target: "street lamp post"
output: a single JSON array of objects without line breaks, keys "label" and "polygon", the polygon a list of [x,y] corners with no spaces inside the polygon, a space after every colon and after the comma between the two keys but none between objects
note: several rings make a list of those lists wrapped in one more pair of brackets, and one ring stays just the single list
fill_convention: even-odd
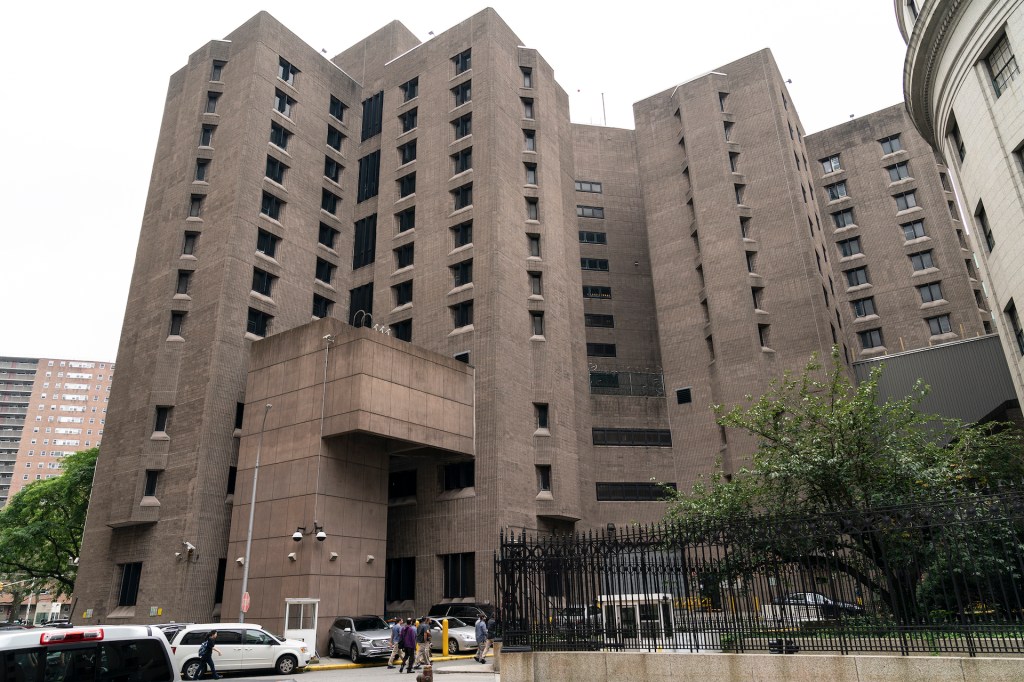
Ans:
[{"label": "street lamp post", "polygon": [[[257,446],[249,514],[247,535],[243,569],[243,575],[241,591],[241,599],[243,603],[247,592],[251,548],[254,520],[254,511],[256,499],[256,492],[261,452],[266,420],[272,404],[266,403]],[[240,606],[239,619],[240,623],[245,621],[245,608]]]}]

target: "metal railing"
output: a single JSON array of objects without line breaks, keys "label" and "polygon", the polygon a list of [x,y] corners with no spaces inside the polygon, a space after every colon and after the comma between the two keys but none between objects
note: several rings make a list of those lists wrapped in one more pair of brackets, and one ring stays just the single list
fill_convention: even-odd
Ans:
[{"label": "metal railing", "polygon": [[965,653],[969,655],[1024,652],[1024,488],[1013,488],[973,493],[918,504],[849,511],[809,518],[752,516],[721,522],[626,527],[582,534],[544,536],[504,533],[495,560],[496,593],[505,644],[541,650],[617,650],[831,652]]}]

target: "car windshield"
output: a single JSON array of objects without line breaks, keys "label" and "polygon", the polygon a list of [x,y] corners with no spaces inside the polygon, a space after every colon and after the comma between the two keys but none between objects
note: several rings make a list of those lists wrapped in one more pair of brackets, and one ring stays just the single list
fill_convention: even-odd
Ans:
[{"label": "car windshield", "polygon": [[380,617],[361,617],[359,618],[353,618],[355,630],[360,632],[364,631],[379,630],[389,630],[388,625]]}]

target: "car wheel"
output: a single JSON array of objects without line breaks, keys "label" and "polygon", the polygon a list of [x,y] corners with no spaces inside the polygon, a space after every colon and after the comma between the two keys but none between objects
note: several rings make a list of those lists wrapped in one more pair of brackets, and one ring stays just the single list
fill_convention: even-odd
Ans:
[{"label": "car wheel", "polygon": [[355,644],[353,644],[350,649],[350,658],[353,663],[356,663],[360,661],[358,646]]},{"label": "car wheel", "polygon": [[278,659],[275,669],[278,674],[283,675],[288,675],[294,672],[297,667],[297,660],[294,656],[286,655]]},{"label": "car wheel", "polygon": [[333,638],[330,638],[328,646],[328,657],[335,658],[339,657],[339,652],[334,643]]},{"label": "car wheel", "polygon": [[201,667],[201,661],[197,658],[195,659],[189,659],[184,665],[182,669],[182,679],[189,680],[195,679],[196,675],[198,674]]},{"label": "car wheel", "polygon": [[448,655],[456,655],[460,652],[458,641],[454,638],[450,638],[448,641]]}]

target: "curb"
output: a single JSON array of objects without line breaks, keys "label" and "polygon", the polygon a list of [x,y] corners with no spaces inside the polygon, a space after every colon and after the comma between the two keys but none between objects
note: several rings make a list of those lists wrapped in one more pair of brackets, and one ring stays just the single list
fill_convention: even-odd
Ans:
[{"label": "curb", "polygon": [[[386,665],[386,661],[378,661],[367,663],[338,663],[307,665],[303,670],[305,671],[339,670],[346,669],[356,669],[378,667],[382,667]],[[473,655],[468,655],[450,656],[432,656],[432,661],[440,661],[463,660],[473,658]]]}]

